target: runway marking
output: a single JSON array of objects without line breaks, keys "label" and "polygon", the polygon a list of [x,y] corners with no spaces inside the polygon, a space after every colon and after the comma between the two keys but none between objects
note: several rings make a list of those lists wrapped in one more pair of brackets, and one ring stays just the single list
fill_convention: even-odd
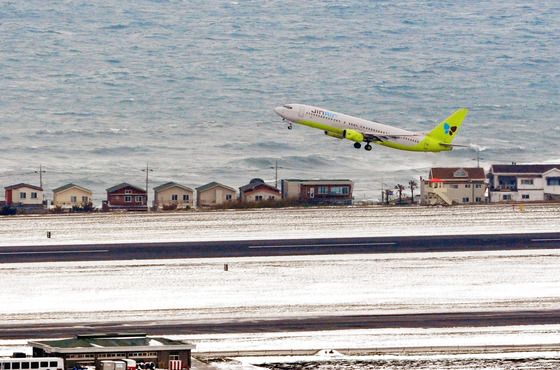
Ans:
[{"label": "runway marking", "polygon": [[392,245],[396,245],[396,242],[375,242],[373,243],[346,243],[324,244],[306,244],[296,245],[298,244],[292,245],[274,245],[268,246],[264,245],[258,246],[249,246],[248,249],[264,249],[271,248],[269,249],[278,248],[298,248],[321,247],[342,247],[365,246],[375,246]]},{"label": "runway marking", "polygon": [[550,239],[531,239],[532,242],[543,242],[556,241],[560,241],[560,238],[552,238]]},{"label": "runway marking", "polygon": [[81,253],[106,253],[110,251],[105,249],[101,249],[99,250],[78,250],[56,251],[39,251],[17,252],[0,252],[0,255],[18,255],[39,254],[60,254]]}]

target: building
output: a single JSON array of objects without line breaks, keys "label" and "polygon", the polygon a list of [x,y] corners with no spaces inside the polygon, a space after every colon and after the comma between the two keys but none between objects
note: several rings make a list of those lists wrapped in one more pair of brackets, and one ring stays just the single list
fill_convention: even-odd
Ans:
[{"label": "building", "polygon": [[152,362],[160,369],[169,369],[186,370],[191,367],[191,350],[196,347],[192,344],[177,340],[172,340],[160,337],[150,337],[142,333],[113,333],[109,334],[94,334],[78,335],[74,338],[45,341],[32,341],[28,343],[32,347],[33,357],[59,357],[64,359],[66,369],[71,369],[78,365],[83,367],[88,366],[95,366],[97,370],[101,368],[101,361],[109,360],[132,359],[138,362]]},{"label": "building", "polygon": [[420,184],[421,198],[420,202],[424,205],[441,205],[485,203],[486,181],[484,170],[478,167],[468,168],[455,168],[431,168],[428,180],[421,180]]},{"label": "building", "polygon": [[490,202],[511,202],[545,201],[560,200],[560,164],[495,164],[490,167],[488,175],[489,185],[489,196]]},{"label": "building", "polygon": [[239,188],[240,192],[240,200],[243,202],[254,202],[281,200],[281,193],[276,187],[266,184],[262,179],[257,178],[250,180],[250,183]]},{"label": "building", "polygon": [[322,204],[345,205],[351,205],[353,200],[352,194],[354,185],[351,180],[341,179],[306,180],[300,179],[283,179],[281,182],[281,191],[283,199],[290,200],[294,200],[308,204]]},{"label": "building", "polygon": [[194,192],[191,188],[172,182],[168,182],[154,188],[154,207],[157,209],[179,209],[192,208],[194,201]]},{"label": "building", "polygon": [[147,211],[147,192],[143,189],[126,183],[122,183],[107,189],[107,200],[103,201],[103,205],[102,207],[104,211],[124,210],[125,211]]},{"label": "building", "polygon": [[210,183],[196,188],[197,194],[197,207],[208,207],[219,206],[236,200],[236,190],[228,186],[215,182],[210,182]]},{"label": "building", "polygon": [[43,189],[40,187],[24,183],[20,183],[18,184],[5,187],[5,199],[6,205],[10,206],[14,206],[26,208],[43,208],[43,200],[44,196]]},{"label": "building", "polygon": [[69,184],[53,189],[53,198],[52,205],[56,207],[67,208],[78,207],[82,207],[91,203],[92,203],[92,191],[86,188],[76,185],[70,182]]}]

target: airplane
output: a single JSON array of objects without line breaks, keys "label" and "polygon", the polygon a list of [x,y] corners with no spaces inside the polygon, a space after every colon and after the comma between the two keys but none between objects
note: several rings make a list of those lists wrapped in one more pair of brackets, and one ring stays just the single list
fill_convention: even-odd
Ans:
[{"label": "airplane", "polygon": [[297,104],[286,104],[273,109],[285,121],[289,122],[288,129],[292,129],[292,123],[295,123],[323,130],[325,135],[339,139],[347,139],[354,142],[354,147],[359,150],[365,141],[365,150],[372,151],[371,143],[402,150],[425,152],[433,152],[450,151],[455,147],[468,147],[463,145],[451,144],[457,134],[463,121],[468,113],[468,109],[462,108],[456,111],[429,132],[424,133],[414,132],[367,120],[309,105]]}]

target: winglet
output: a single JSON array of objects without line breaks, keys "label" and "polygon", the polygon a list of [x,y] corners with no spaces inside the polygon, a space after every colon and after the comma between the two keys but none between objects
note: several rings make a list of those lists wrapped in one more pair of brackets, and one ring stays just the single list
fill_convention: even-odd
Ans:
[{"label": "winglet", "polygon": [[464,108],[458,110],[451,115],[443,121],[430,132],[429,131],[428,136],[438,140],[443,144],[451,144],[453,140],[457,134],[461,126],[463,121],[466,117],[468,113],[468,109]]}]

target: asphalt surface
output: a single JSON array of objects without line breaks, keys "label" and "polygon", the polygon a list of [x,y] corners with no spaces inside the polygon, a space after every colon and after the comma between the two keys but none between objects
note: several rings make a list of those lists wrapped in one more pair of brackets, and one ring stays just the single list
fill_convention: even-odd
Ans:
[{"label": "asphalt surface", "polygon": [[340,254],[386,253],[507,250],[560,248],[560,232],[551,233],[499,234],[431,236],[356,237],[352,238],[307,239],[248,240],[238,241],[169,242],[104,244],[25,246],[10,246],[0,247],[0,263],[71,261],[122,260],[233,257],[305,255]]},{"label": "asphalt surface", "polygon": [[560,310],[536,310],[534,311],[518,311],[450,312],[406,314],[295,317],[267,319],[219,320],[205,322],[165,321],[131,321],[119,323],[113,322],[91,322],[43,324],[36,324],[0,325],[0,339],[27,339],[71,337],[77,334],[123,332],[142,332],[151,335],[186,335],[203,334],[286,332],[336,330],[390,328],[437,328],[460,327],[476,327],[560,324]]}]

